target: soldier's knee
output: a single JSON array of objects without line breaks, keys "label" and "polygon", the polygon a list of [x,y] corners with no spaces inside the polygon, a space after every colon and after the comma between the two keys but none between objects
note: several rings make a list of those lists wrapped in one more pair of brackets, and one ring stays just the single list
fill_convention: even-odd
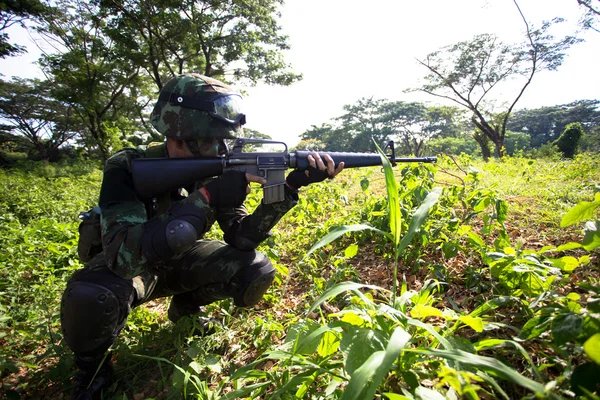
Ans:
[{"label": "soldier's knee", "polygon": [[70,281],[66,288],[61,301],[61,322],[63,335],[68,346],[76,353],[87,353],[97,351],[105,351],[112,343],[116,335],[119,324],[119,312],[120,306],[118,298],[113,291],[106,287],[95,283],[84,281]]},{"label": "soldier's knee", "polygon": [[238,306],[247,307],[252,306],[259,302],[262,297],[266,292],[272,283],[276,272],[269,259],[258,252],[263,257],[256,257],[252,263],[245,268],[241,270],[234,275],[233,280],[239,288],[234,296],[234,303]]}]

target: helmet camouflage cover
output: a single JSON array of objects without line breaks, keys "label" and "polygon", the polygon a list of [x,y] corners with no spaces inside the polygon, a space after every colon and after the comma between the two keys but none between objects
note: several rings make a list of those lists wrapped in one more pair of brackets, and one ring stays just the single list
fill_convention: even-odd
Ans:
[{"label": "helmet camouflage cover", "polygon": [[198,138],[225,138],[234,139],[242,134],[241,124],[224,122],[214,117],[208,112],[193,108],[178,105],[173,101],[168,101],[167,98],[184,98],[202,102],[204,100],[209,101],[220,94],[241,96],[228,85],[215,79],[194,73],[177,76],[171,79],[165,84],[160,93],[159,98],[152,112],[151,122],[155,129],[166,137],[185,139]]}]

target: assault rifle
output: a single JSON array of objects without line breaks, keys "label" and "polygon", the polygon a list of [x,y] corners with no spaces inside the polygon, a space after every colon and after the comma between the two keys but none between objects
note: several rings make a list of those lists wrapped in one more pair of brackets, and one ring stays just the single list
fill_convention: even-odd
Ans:
[{"label": "assault rifle", "polygon": [[[268,204],[284,200],[285,170],[289,168],[305,169],[309,167],[308,155],[313,153],[309,151],[298,151],[289,153],[286,144],[282,142],[260,139],[247,139],[241,138],[236,140],[231,151],[227,150],[225,156],[215,157],[171,158],[143,158],[131,160],[131,171],[136,192],[144,198],[151,198],[163,193],[169,192],[207,178],[219,175],[229,170],[235,170],[245,172],[265,178],[267,182],[263,187],[263,203]],[[346,168],[352,168],[382,165],[380,155],[375,153],[329,152],[319,152],[320,155],[329,154],[337,164],[343,161]],[[403,158],[396,158],[395,153],[394,142],[389,142],[384,149],[393,166],[397,163],[416,162],[432,163],[437,161],[437,157]],[[249,144],[272,144],[283,145],[286,150],[279,152],[243,152],[243,147]]]}]

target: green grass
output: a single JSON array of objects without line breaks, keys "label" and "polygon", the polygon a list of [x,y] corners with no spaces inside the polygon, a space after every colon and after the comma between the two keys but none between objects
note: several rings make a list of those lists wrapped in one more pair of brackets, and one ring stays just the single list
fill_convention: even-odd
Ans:
[{"label": "green grass", "polygon": [[[441,186],[444,191],[424,225],[399,259],[400,286],[396,303],[389,303],[394,252],[390,242],[370,231],[346,235],[306,256],[309,249],[336,226],[365,223],[389,231],[385,179],[379,168],[346,171],[332,182],[312,186],[302,193],[300,203],[274,228],[273,237],[260,246],[279,270],[275,284],[259,305],[252,309],[238,309],[227,300],[207,306],[207,313],[225,323],[211,338],[186,337],[184,321],[174,327],[165,317],[169,299],[161,299],[134,310],[115,347],[117,380],[109,392],[110,397],[176,399],[186,397],[208,399],[228,396],[276,398],[342,398],[345,388],[359,387],[369,392],[424,396],[431,391],[470,398],[523,397],[550,383],[554,387],[546,396],[566,396],[578,365],[589,362],[582,345],[596,328],[585,306],[595,296],[577,283],[599,284],[598,251],[572,250],[537,254],[541,247],[582,240],[581,225],[560,229],[560,218],[578,202],[593,200],[595,185],[600,184],[600,166],[593,154],[566,161],[511,159],[486,163],[469,159],[441,160],[435,169],[396,166],[403,235],[413,214],[432,187]],[[59,398],[67,393],[73,358],[61,339],[58,315],[60,295],[71,272],[82,266],[76,258],[77,214],[95,204],[102,173],[82,167],[69,170],[38,166],[25,171],[0,169],[0,248],[5,249],[0,256],[0,362],[2,385],[0,396],[31,398]],[[371,388],[351,374],[377,350],[391,369],[381,375],[381,385]],[[342,281],[381,286],[378,290],[349,290],[327,297]],[[365,329],[376,333],[377,342],[365,341],[361,352],[348,346],[351,334],[358,341]],[[572,271],[546,271],[546,266],[559,264],[574,257],[578,266]],[[558,328],[571,320],[579,336],[565,340]],[[255,190],[247,201],[252,209],[260,200],[260,191]],[[404,333],[409,334],[410,342],[394,347]],[[310,307],[320,297],[324,301],[308,313]],[[525,379],[505,372],[506,365]],[[522,351],[510,343],[518,337]],[[216,228],[208,236],[221,238]],[[523,362],[525,353],[533,365]],[[486,312],[475,312],[487,304]],[[503,216],[502,202],[508,204]],[[534,272],[520,271],[526,266]]]}]

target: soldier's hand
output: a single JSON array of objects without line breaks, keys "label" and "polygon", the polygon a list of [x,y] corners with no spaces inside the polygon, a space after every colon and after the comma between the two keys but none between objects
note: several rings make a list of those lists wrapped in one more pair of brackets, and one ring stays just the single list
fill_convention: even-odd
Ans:
[{"label": "soldier's hand", "polygon": [[286,179],[287,185],[294,189],[314,183],[323,181],[328,178],[332,179],[344,169],[344,162],[341,162],[336,169],[334,160],[326,153],[322,159],[317,152],[314,152],[307,157],[309,164],[309,168],[303,171],[295,170],[290,173]]},{"label": "soldier's hand", "polygon": [[228,171],[206,184],[203,188],[208,195],[207,198],[208,202],[211,207],[237,207],[242,205],[247,195],[250,191],[249,182],[255,182],[265,184],[266,180],[260,177],[239,171]]}]

